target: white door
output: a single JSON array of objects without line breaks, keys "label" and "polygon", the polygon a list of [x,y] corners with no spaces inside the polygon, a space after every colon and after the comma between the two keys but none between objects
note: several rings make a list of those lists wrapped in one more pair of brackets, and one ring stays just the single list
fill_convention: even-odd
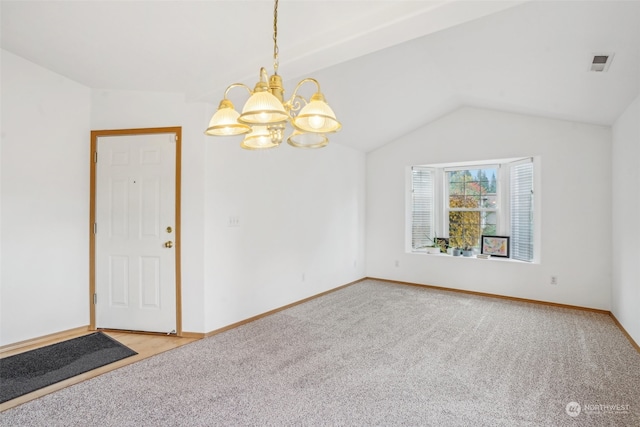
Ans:
[{"label": "white door", "polygon": [[176,286],[175,225],[176,136],[172,133],[98,137],[97,141],[95,229],[95,310],[96,328],[133,330],[170,333],[176,331]]}]

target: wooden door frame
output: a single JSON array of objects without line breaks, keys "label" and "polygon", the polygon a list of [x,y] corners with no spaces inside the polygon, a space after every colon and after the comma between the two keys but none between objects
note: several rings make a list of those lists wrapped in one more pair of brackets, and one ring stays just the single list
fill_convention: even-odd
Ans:
[{"label": "wooden door frame", "polygon": [[181,127],[162,127],[158,128],[121,129],[109,130],[91,130],[90,170],[90,207],[89,230],[90,242],[89,255],[90,259],[89,274],[89,286],[90,330],[96,330],[96,310],[94,302],[94,295],[96,291],[95,276],[95,269],[96,241],[94,231],[94,224],[96,220],[96,166],[98,138],[108,136],[122,136],[143,135],[172,133],[176,134],[175,181],[175,256],[176,310],[176,336],[182,336],[181,270],[181,218],[180,214],[181,198]]}]

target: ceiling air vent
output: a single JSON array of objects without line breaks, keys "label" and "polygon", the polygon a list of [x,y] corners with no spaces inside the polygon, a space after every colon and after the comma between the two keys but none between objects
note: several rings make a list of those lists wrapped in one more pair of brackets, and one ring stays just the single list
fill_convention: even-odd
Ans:
[{"label": "ceiling air vent", "polygon": [[593,54],[592,59],[590,66],[589,71],[596,72],[605,72],[608,70],[611,63],[613,59],[614,53],[596,53],[598,54]]}]

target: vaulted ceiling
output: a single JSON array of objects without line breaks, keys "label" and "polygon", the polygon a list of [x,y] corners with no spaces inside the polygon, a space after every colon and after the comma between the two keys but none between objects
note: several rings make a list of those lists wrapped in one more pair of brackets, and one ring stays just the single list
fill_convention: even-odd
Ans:
[{"label": "vaulted ceiling", "polygon": [[[278,16],[279,73],[283,76],[288,94],[303,76],[319,79],[323,92],[343,124],[343,130],[330,140],[368,152],[463,105],[467,105],[610,126],[640,92],[640,1],[495,1],[473,0],[409,1],[374,1],[280,0]],[[169,1],[153,0],[131,1],[1,1],[2,48],[91,88],[99,89],[182,92],[188,101],[218,103],[228,85],[237,81],[254,86],[261,66],[272,72],[273,1],[267,0],[254,1]],[[594,54],[614,54],[609,71],[597,73],[588,71]],[[231,95],[236,106],[243,104],[246,94]]]}]

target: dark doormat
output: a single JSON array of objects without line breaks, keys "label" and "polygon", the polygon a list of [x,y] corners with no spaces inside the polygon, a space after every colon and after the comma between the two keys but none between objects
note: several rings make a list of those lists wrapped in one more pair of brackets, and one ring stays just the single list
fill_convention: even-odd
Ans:
[{"label": "dark doormat", "polygon": [[101,332],[94,333],[8,357],[0,359],[0,404],[23,395],[94,369],[137,354],[137,353]]}]

